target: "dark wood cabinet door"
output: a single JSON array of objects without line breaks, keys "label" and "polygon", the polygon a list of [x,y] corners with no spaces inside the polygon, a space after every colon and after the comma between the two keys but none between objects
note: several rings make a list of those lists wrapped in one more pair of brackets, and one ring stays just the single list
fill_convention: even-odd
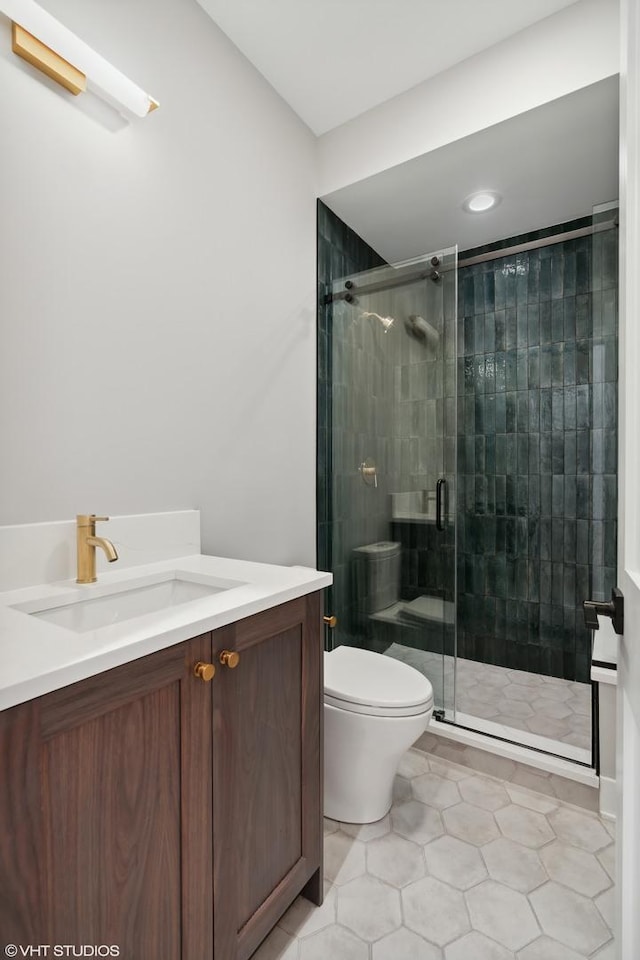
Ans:
[{"label": "dark wood cabinet door", "polygon": [[118,945],[121,957],[142,960],[211,960],[213,951],[212,886],[212,685],[193,676],[196,661],[211,661],[211,633],[85,680],[0,714],[0,754],[4,760],[0,788],[0,951],[7,944]]},{"label": "dark wood cabinet door", "polygon": [[321,840],[322,836],[321,782],[322,678],[321,610],[319,594],[310,595],[213,632],[214,660],[226,649],[240,654],[237,668],[220,666],[213,692],[214,712],[214,955],[221,960],[247,960],[302,888],[315,902],[322,902]]}]

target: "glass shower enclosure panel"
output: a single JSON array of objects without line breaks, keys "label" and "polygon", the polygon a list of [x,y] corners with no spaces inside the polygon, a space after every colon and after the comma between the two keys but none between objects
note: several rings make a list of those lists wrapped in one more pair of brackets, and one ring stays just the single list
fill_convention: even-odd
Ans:
[{"label": "glass shower enclosure panel", "polygon": [[321,534],[330,541],[320,545],[334,575],[331,612],[339,618],[336,628],[330,631],[330,645],[348,644],[368,649],[408,662],[427,676],[433,684],[435,707],[452,716],[454,685],[456,572],[455,544],[456,412],[457,379],[456,344],[457,249],[451,248],[400,264],[383,266],[335,281],[327,299],[330,310],[329,373],[331,428],[327,434],[329,520]]}]

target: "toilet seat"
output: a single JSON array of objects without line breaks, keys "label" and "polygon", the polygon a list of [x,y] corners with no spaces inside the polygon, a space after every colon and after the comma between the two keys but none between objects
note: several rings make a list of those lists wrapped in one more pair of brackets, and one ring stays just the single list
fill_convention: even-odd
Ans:
[{"label": "toilet seat", "polygon": [[341,646],[329,654],[325,654],[324,704],[349,712],[380,717],[409,717],[421,715],[433,708],[433,690],[429,680],[412,667],[391,657],[353,647]]}]

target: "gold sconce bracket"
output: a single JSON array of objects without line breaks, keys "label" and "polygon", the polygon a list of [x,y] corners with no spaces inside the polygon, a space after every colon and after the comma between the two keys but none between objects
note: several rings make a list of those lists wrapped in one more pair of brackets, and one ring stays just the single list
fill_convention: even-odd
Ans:
[{"label": "gold sconce bracket", "polygon": [[13,52],[48,76],[76,96],[87,89],[87,78],[83,73],[15,22],[12,22],[12,48]]}]

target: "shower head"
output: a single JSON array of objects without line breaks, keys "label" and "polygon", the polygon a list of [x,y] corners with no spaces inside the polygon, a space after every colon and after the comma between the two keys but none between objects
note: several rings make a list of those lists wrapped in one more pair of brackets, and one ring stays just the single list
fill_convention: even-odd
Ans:
[{"label": "shower head", "polygon": [[394,322],[394,318],[389,316],[384,317],[374,312],[362,312],[361,317],[365,318],[369,317],[377,319],[381,323],[386,333],[391,326],[392,326]]},{"label": "shower head", "polygon": [[410,315],[406,323],[406,329],[417,339],[426,342],[435,347],[439,342],[440,336],[438,332],[430,322],[418,315]]}]

